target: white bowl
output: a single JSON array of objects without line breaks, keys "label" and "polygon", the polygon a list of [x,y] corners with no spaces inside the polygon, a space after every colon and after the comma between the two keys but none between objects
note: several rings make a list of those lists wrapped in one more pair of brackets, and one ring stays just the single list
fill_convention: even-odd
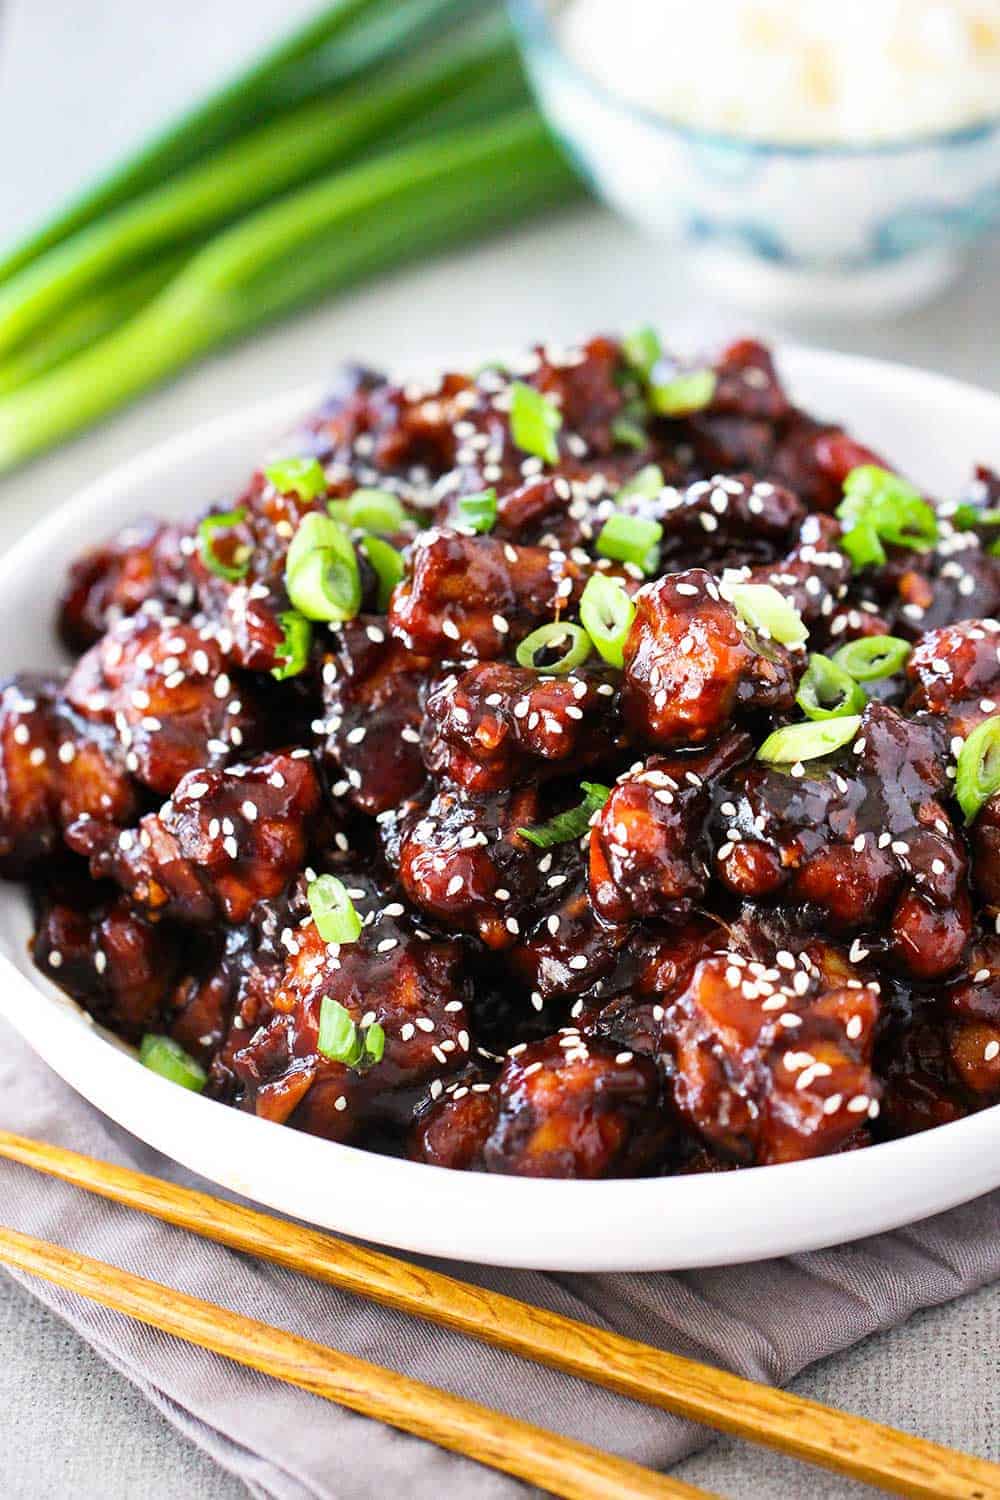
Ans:
[{"label": "white bowl", "polygon": [[[653,1270],[723,1264],[807,1250],[880,1232],[968,1201],[1000,1185],[1000,1106],[927,1133],[845,1155],[716,1175],[600,1182],[534,1180],[451,1171],[336,1145],[227,1108],[174,1086],[148,1071],[33,969],[26,949],[31,919],[22,889],[4,884],[0,889],[0,1012],[71,1086],[133,1134],[189,1168],[249,1198],[316,1224],[403,1249],[480,1262],[558,1270]],[[144,512],[182,517],[200,504],[235,495],[257,458],[323,394],[315,389],[287,394],[183,436],[89,487],[27,535],[0,564],[0,671],[55,665],[60,659],[52,628],[54,603],[65,566],[82,547]],[[787,349],[779,363],[795,397],[809,408],[835,417],[936,493],[955,493],[977,460],[1000,466],[1000,397],[930,374],[852,356]]]}]

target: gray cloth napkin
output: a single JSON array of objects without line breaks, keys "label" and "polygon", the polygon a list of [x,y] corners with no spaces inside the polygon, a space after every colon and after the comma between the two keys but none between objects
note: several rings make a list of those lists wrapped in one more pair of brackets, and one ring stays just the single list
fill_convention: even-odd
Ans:
[{"label": "gray cloth napkin", "polygon": [[[782,1384],[811,1362],[903,1320],[919,1308],[944,1302],[1000,1276],[1000,1192],[907,1229],[830,1251],[716,1270],[642,1275],[555,1275],[446,1264],[449,1273],[677,1352],[729,1367],[755,1379]],[[708,1433],[686,1422],[204,1241],[10,1163],[0,1162],[4,1223],[401,1371],[650,1466],[665,1469],[710,1439]],[[470,1500],[511,1500],[526,1489],[512,1480],[158,1333],[28,1276],[17,1278],[78,1331],[107,1361],[136,1384],[171,1422],[261,1497],[293,1500],[367,1500],[394,1492],[413,1500],[438,1500],[443,1492]],[[9,1028],[0,1025],[0,1121],[3,1127],[186,1184],[194,1178],[101,1116],[58,1079]]]}]

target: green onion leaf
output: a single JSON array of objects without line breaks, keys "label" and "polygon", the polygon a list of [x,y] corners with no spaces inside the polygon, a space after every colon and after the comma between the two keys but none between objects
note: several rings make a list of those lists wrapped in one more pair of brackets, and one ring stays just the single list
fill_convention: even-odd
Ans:
[{"label": "green onion leaf", "polygon": [[648,499],[655,499],[665,487],[665,479],[661,468],[655,464],[648,464],[636,472],[615,494],[615,503],[619,504],[633,496],[638,496]]},{"label": "green onion leaf", "polygon": [[834,661],[824,655],[812,654],[809,659],[809,665],[799,684],[795,700],[810,720],[820,721],[860,714],[867,702],[867,695],[850,674]]},{"label": "green onion leaf", "polygon": [[282,640],[275,652],[275,657],[282,664],[272,669],[272,676],[279,681],[299,675],[305,668],[308,662],[312,638],[311,622],[295,610],[280,613],[279,620],[283,630]]},{"label": "green onion leaf", "polygon": [[[591,641],[586,631],[579,625],[567,622],[554,621],[542,626],[533,632],[517,646],[516,659],[519,665],[544,674],[565,675],[581,665],[591,654]],[[561,647],[566,648],[553,660],[537,661],[539,652],[551,653]]]},{"label": "green onion leaf", "polygon": [[264,475],[279,493],[295,495],[304,502],[319,498],[327,489],[327,480],[322,467],[315,457],[293,457],[276,461],[264,469]]},{"label": "green onion leaf", "polygon": [[620,670],[624,665],[624,647],[637,610],[620,581],[595,572],[588,581],[580,600],[580,618],[591,640],[604,660]]},{"label": "green onion leaf", "polygon": [[649,388],[649,402],[653,411],[660,415],[672,417],[684,417],[700,411],[709,406],[714,396],[717,384],[717,377],[711,369],[702,369],[678,375],[668,381],[657,383],[654,379]]},{"label": "green onion leaf", "polygon": [[457,503],[457,519],[463,525],[483,534],[490,532],[495,527],[497,516],[497,494],[494,487],[479,493],[461,497]]},{"label": "green onion leaf", "polygon": [[648,435],[641,423],[634,417],[623,414],[612,421],[611,432],[614,442],[621,446],[630,447],[640,451],[645,449],[648,445]]},{"label": "green onion leaf", "polygon": [[333,518],[349,527],[377,535],[394,535],[408,529],[410,519],[398,497],[392,492],[374,488],[359,488],[348,499],[328,501],[327,510]]},{"label": "green onion leaf", "polygon": [[521,381],[514,381],[511,387],[511,403],[510,418],[512,439],[518,448],[552,465],[558,462],[558,449],[555,435],[562,426],[562,415],[555,403],[534,388]]},{"label": "green onion leaf", "polygon": [[900,638],[888,636],[876,636],[856,639],[839,648],[833,655],[833,661],[858,682],[875,681],[894,674],[904,667],[911,651],[910,643]]},{"label": "green onion leaf", "polygon": [[779,729],[770,734],[757,752],[757,759],[774,764],[792,764],[828,755],[841,748],[853,739],[861,723],[860,715],[854,714],[834,718],[826,721],[796,724]]},{"label": "green onion leaf", "polygon": [[995,508],[980,510],[968,503],[963,503],[958,505],[951,519],[954,529],[961,531],[971,530],[979,526],[993,526],[1000,525],[1000,509]]},{"label": "green onion leaf", "polygon": [[610,516],[604,525],[596,541],[596,551],[601,555],[617,561],[635,564],[647,576],[655,573],[659,560],[659,544],[664,530],[658,521],[618,513]]},{"label": "green onion leaf", "polygon": [[378,580],[377,607],[382,612],[387,612],[395,586],[401,581],[405,573],[404,561],[401,553],[388,542],[378,536],[365,536],[360,543],[360,547],[377,576]]},{"label": "green onion leaf", "polygon": [[234,550],[232,563],[225,563],[215,552],[215,533],[220,530],[229,530],[245,520],[246,510],[241,508],[235,511],[207,516],[198,525],[199,551],[202,564],[212,573],[233,582],[241,580],[250,570],[251,548],[243,544]]},{"label": "green onion leaf", "polygon": [[142,1065],[170,1081],[192,1091],[201,1093],[207,1081],[207,1074],[204,1068],[173,1039],[164,1035],[147,1034],[142,1038],[139,1051],[139,1059]]},{"label": "green onion leaf", "polygon": [[361,603],[361,580],[357,557],[348,534],[338,522],[317,512],[312,512],[303,518],[290,544],[286,558],[285,583],[292,604],[306,619],[341,623],[358,615]]},{"label": "green onion leaf", "polygon": [[985,803],[1000,787],[1000,715],[985,720],[970,733],[958,755],[955,784],[955,794],[968,825],[972,823]]},{"label": "green onion leaf", "polygon": [[346,1008],[327,994],[321,1000],[317,1044],[317,1051],[329,1060],[341,1063],[361,1073],[382,1061],[385,1048],[385,1032],[381,1024],[375,1023],[363,1030],[354,1022]]},{"label": "green onion leaf", "polygon": [[538,847],[546,849],[558,844],[582,837],[586,833],[593,815],[603,807],[611,793],[610,787],[598,783],[584,782],[580,784],[585,798],[578,806],[556,815],[545,824],[527,828],[521,827],[516,832]]},{"label": "green onion leaf", "polygon": [[767,584],[739,584],[729,590],[731,602],[745,624],[762,635],[788,647],[801,647],[808,638],[808,631],[797,610],[777,589]]},{"label": "green onion leaf", "polygon": [[311,881],[307,890],[307,899],[316,928],[321,938],[327,943],[346,944],[356,941],[362,930],[362,923],[342,881],[330,874],[324,874]]},{"label": "green onion leaf", "polygon": [[876,465],[861,465],[850,471],[844,482],[844,497],[835,514],[846,524],[842,545],[856,567],[885,562],[884,542],[921,551],[928,550],[936,541],[938,533],[937,519],[933,509],[910,483],[901,477]]},{"label": "green onion leaf", "polygon": [[664,354],[659,336],[653,328],[647,325],[638,328],[623,337],[621,347],[626,362],[644,381],[648,380],[653,368]]}]

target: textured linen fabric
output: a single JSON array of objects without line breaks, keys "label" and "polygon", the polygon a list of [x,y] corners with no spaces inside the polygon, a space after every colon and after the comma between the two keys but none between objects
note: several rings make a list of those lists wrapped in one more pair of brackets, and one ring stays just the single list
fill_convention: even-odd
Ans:
[{"label": "textured linen fabric", "polygon": [[[1000,1276],[1000,1192],[915,1226],[839,1249],[717,1270],[635,1275],[556,1275],[447,1264],[450,1272],[587,1321],[769,1381],[784,1382],[811,1361]],[[666,1468],[707,1440],[706,1432],[681,1420],[191,1236],[13,1164],[0,1163],[5,1223],[390,1367],[654,1467]],[[413,1500],[437,1500],[443,1488],[468,1500],[495,1500],[525,1492],[517,1482],[161,1334],[28,1276],[18,1279],[64,1318],[114,1367],[133,1381],[174,1425],[260,1496],[291,1500],[361,1500],[396,1491]],[[183,1183],[192,1177],[105,1119],[66,1086],[5,1026],[0,1051],[0,1125]]]}]

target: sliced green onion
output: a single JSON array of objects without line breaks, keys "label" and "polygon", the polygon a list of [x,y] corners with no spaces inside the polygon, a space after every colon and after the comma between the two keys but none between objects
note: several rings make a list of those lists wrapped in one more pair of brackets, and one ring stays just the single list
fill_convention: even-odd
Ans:
[{"label": "sliced green onion", "polygon": [[584,800],[576,807],[556,815],[546,823],[532,827],[521,827],[517,831],[521,836],[538,847],[546,849],[558,844],[582,837],[587,831],[593,814],[602,808],[611,794],[611,787],[596,783],[584,782],[580,784],[584,794]]},{"label": "sliced green onion", "polygon": [[620,581],[595,572],[588,581],[580,600],[580,619],[594,645],[605,661],[620,670],[624,665],[624,647],[637,610]]},{"label": "sliced green onion", "polygon": [[619,504],[630,497],[637,496],[649,499],[655,499],[665,487],[665,479],[661,468],[655,464],[648,464],[636,472],[615,494],[615,503]]},{"label": "sliced green onion", "polygon": [[404,576],[405,568],[402,554],[388,542],[378,536],[365,536],[360,543],[360,547],[377,576],[378,582],[377,605],[381,612],[387,611],[394,589]]},{"label": "sliced green onion", "polygon": [[316,928],[321,938],[328,943],[347,944],[356,941],[362,930],[362,922],[342,881],[330,874],[324,874],[311,881],[307,890],[307,899]]},{"label": "sliced green onion", "polygon": [[974,505],[963,503],[958,505],[951,519],[954,529],[961,531],[971,530],[979,526],[993,526],[1000,525],[1000,508],[978,510]]},{"label": "sliced green onion", "polygon": [[357,1071],[364,1071],[382,1061],[385,1048],[385,1032],[380,1023],[374,1023],[363,1031],[353,1020],[345,1007],[327,994],[321,1000],[317,1044],[317,1051],[329,1060],[341,1063]]},{"label": "sliced green onion", "polygon": [[393,492],[372,488],[360,488],[346,499],[328,501],[327,510],[333,518],[350,527],[375,535],[393,535],[408,529],[410,519],[398,497]]},{"label": "sliced green onion", "polygon": [[[554,621],[542,626],[533,632],[517,646],[516,659],[519,665],[544,674],[565,675],[581,665],[591,654],[591,641],[585,629],[573,623]],[[565,650],[553,661],[538,662],[538,653],[552,651],[565,645]]]},{"label": "sliced green onion", "polygon": [[512,438],[518,448],[552,465],[558,462],[558,449],[555,436],[562,425],[562,415],[555,403],[534,388],[521,381],[514,381],[511,387],[511,400],[510,421]]},{"label": "sliced green onion", "polygon": [[820,721],[860,714],[868,700],[865,692],[849,673],[834,661],[824,655],[812,654],[809,659],[809,665],[799,684],[795,700],[810,720]]},{"label": "sliced green onion", "polygon": [[856,639],[839,648],[833,655],[833,661],[858,682],[875,681],[894,674],[903,668],[911,652],[911,644],[900,638],[889,636],[876,636]]},{"label": "sliced green onion", "polygon": [[215,552],[215,533],[220,530],[229,530],[245,520],[246,510],[242,508],[234,511],[207,516],[198,525],[199,551],[202,564],[212,573],[233,582],[238,581],[247,575],[250,566],[251,548],[243,544],[235,550],[233,563],[225,563]]},{"label": "sliced green onion", "polygon": [[322,467],[316,457],[292,457],[276,461],[264,469],[264,475],[279,493],[294,495],[305,501],[316,499],[326,491],[327,481]]},{"label": "sliced green onion", "polygon": [[777,589],[767,584],[739,584],[728,591],[732,604],[746,625],[769,638],[789,647],[800,647],[808,638],[808,631],[797,610]]},{"label": "sliced green onion", "polygon": [[921,551],[929,549],[937,539],[938,527],[934,510],[911,484],[900,476],[876,465],[860,465],[849,472],[844,481],[844,497],[835,514],[846,524],[841,544],[857,567],[885,562],[884,542]]},{"label": "sliced green onion", "polygon": [[644,450],[648,445],[648,435],[641,422],[634,417],[623,414],[613,420],[611,427],[612,439],[620,446],[630,447],[639,451]]},{"label": "sliced green onion", "polygon": [[649,389],[649,401],[652,408],[657,414],[672,417],[688,416],[709,406],[714,396],[717,384],[717,377],[711,369],[702,369],[678,375],[669,381],[661,383],[651,382]]},{"label": "sliced green onion", "polygon": [[292,605],[308,619],[340,623],[356,616],[361,606],[361,581],[357,557],[348,534],[338,522],[317,512],[312,512],[303,518],[290,544],[286,560],[285,583]]},{"label": "sliced green onion", "polygon": [[957,758],[955,794],[968,825],[972,823],[984,804],[1000,787],[1000,714],[985,720],[970,733]]},{"label": "sliced green onion", "polygon": [[310,621],[297,611],[291,610],[282,613],[278,618],[283,630],[282,640],[275,652],[275,657],[281,664],[272,669],[272,676],[279,681],[299,675],[305,668],[308,662],[312,638],[312,626]]},{"label": "sliced green onion", "polygon": [[147,1034],[140,1040],[139,1059],[142,1065],[170,1081],[194,1092],[202,1092],[207,1081],[207,1074],[204,1068],[172,1038],[163,1035]]},{"label": "sliced green onion", "polygon": [[653,368],[663,355],[662,345],[659,336],[653,328],[647,325],[638,328],[623,337],[621,346],[624,357],[628,365],[645,380],[648,380]]},{"label": "sliced green onion", "polygon": [[596,549],[599,554],[614,560],[635,564],[647,576],[655,572],[659,561],[659,544],[664,530],[658,521],[619,513],[608,517],[597,539]]},{"label": "sliced green onion", "polygon": [[497,494],[494,487],[479,493],[461,497],[457,503],[457,519],[464,525],[483,535],[493,530],[497,517]]},{"label": "sliced green onion", "polygon": [[757,752],[758,759],[774,764],[792,764],[825,756],[841,748],[853,739],[861,723],[861,715],[853,714],[834,718],[826,721],[796,724],[779,729],[770,734]]}]

